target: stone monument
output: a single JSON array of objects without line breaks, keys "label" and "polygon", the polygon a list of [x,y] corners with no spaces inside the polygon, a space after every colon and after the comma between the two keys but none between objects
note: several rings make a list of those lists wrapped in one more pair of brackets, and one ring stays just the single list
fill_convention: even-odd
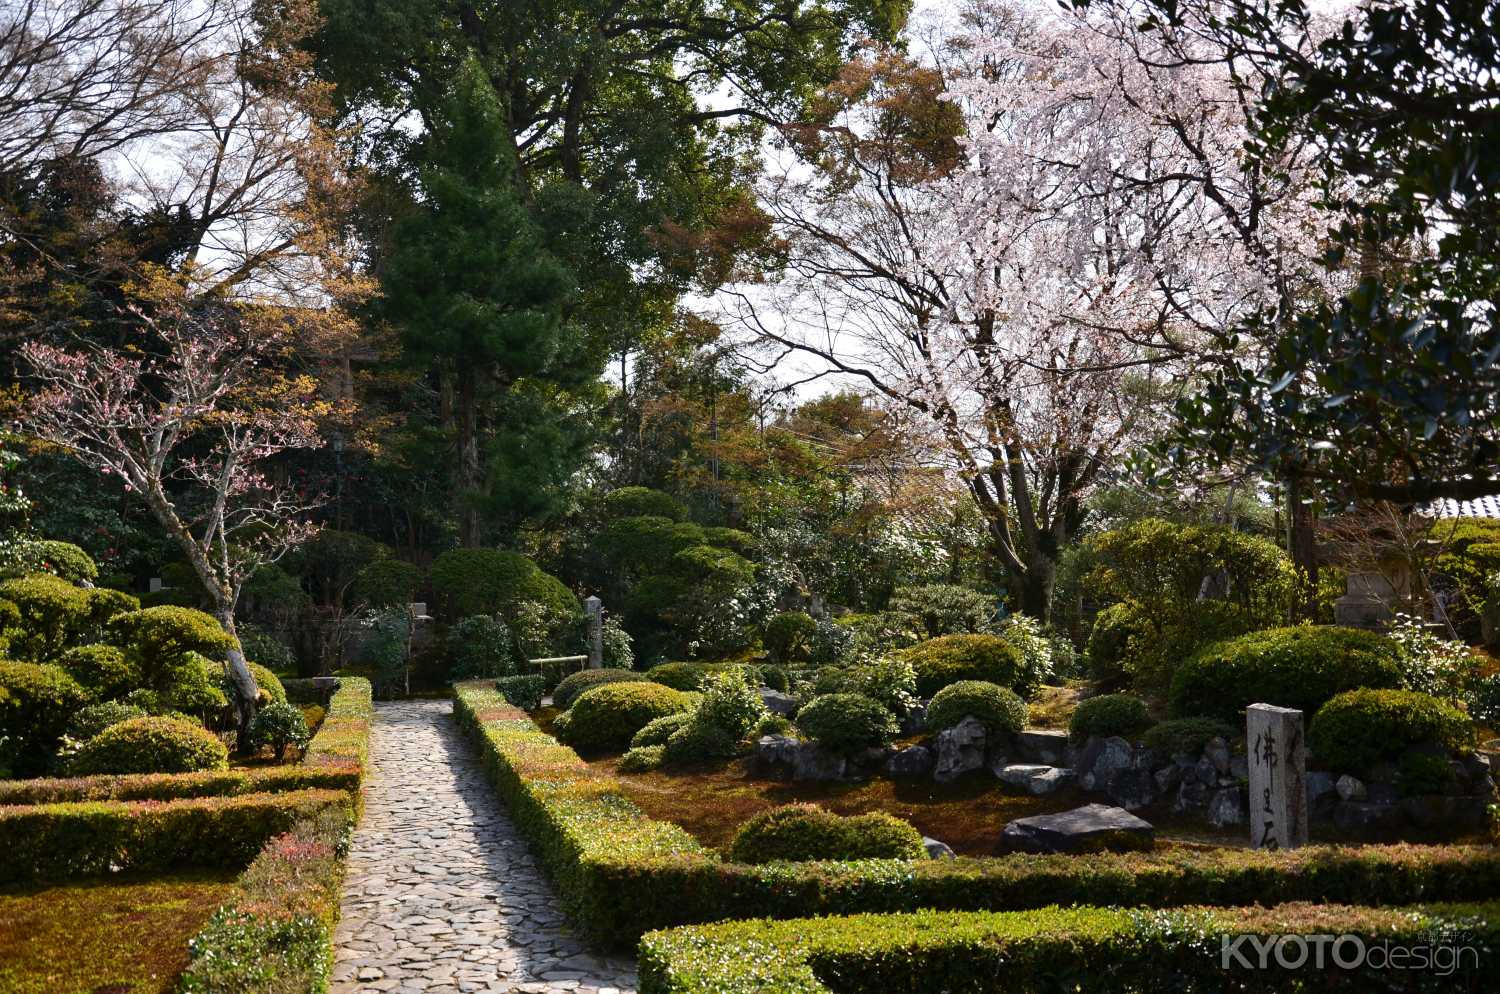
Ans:
[{"label": "stone monument", "polygon": [[1302,711],[1258,703],[1247,707],[1247,729],[1250,826],[1252,848],[1289,849],[1305,845],[1308,840],[1308,812],[1306,774],[1306,751]]},{"label": "stone monument", "polygon": [[603,651],[602,628],[603,613],[602,602],[597,596],[590,595],[583,601],[588,620],[588,666],[597,670],[603,666]]}]

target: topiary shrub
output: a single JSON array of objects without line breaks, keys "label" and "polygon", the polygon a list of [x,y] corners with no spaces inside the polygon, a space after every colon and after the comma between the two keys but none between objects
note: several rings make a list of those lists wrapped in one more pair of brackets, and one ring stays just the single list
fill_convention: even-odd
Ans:
[{"label": "topiary shrub", "polygon": [[121,701],[107,701],[86,706],[73,715],[69,722],[66,733],[68,737],[79,742],[85,742],[96,736],[107,728],[124,721],[148,716],[146,709]]},{"label": "topiary shrub", "polygon": [[166,717],[146,717],[133,719],[111,726],[83,745],[70,761],[69,769],[74,775],[105,774],[179,773],[228,768],[228,750],[216,736],[199,726]]},{"label": "topiary shrub", "polygon": [[739,829],[731,845],[729,857],[736,862],[755,864],[780,861],[883,859],[922,859],[927,857],[921,834],[909,823],[884,813],[876,812],[849,817],[841,816],[809,804],[792,804],[771,809],[754,816]]},{"label": "topiary shrub", "polygon": [[667,662],[652,667],[645,673],[648,679],[681,691],[696,691],[701,689],[703,679],[716,668],[722,668],[721,664],[715,664],[688,662]]},{"label": "topiary shrub", "polygon": [[42,771],[73,715],[88,702],[88,694],[63,668],[54,665],[0,661],[0,739],[13,757],[13,771],[20,776]]},{"label": "topiary shrub", "polygon": [[1450,703],[1418,692],[1397,690],[1362,689],[1336,694],[1315,713],[1308,734],[1308,742],[1319,765],[1334,770],[1358,773],[1379,762],[1394,759],[1412,746],[1432,745],[1451,750],[1467,749],[1473,745],[1474,725],[1466,713]]},{"label": "topiary shrub", "polygon": [[766,624],[763,635],[763,644],[772,663],[803,663],[811,661],[818,630],[816,621],[804,612],[783,612],[772,617]]},{"label": "topiary shrub", "polygon": [[1173,716],[1211,715],[1238,725],[1243,709],[1254,702],[1299,709],[1310,716],[1335,695],[1355,688],[1395,688],[1401,679],[1396,646],[1390,639],[1369,631],[1331,627],[1297,626],[1260,631],[1212,644],[1181,665],[1171,685],[1170,706]]},{"label": "topiary shrub", "polygon": [[1131,739],[1153,724],[1144,701],[1131,694],[1117,693],[1097,696],[1081,701],[1074,710],[1069,726],[1070,738],[1078,742],[1091,737],[1119,736]]},{"label": "topiary shrub", "polygon": [[613,519],[647,516],[663,517],[680,522],[686,515],[686,510],[676,499],[663,492],[641,486],[630,486],[616,489],[606,494],[603,499],[604,514]]},{"label": "topiary shrub", "polygon": [[94,583],[100,578],[97,565],[85,550],[75,544],[56,540],[41,540],[36,543],[42,562],[42,569],[73,584]]},{"label": "topiary shrub", "polygon": [[794,728],[793,720],[781,715],[768,713],[762,717],[751,731],[750,737],[753,741],[767,735],[780,736],[788,735]]},{"label": "topiary shrub", "polygon": [[10,642],[9,650],[12,655],[30,662],[50,662],[56,660],[70,647],[83,641],[83,634],[92,625],[91,606],[87,591],[51,574],[35,574],[6,580],[0,584],[0,597],[14,605],[19,615],[19,623],[7,632]]},{"label": "topiary shrub", "polygon": [[1163,756],[1190,755],[1196,756],[1210,740],[1218,737],[1232,742],[1239,734],[1235,727],[1217,719],[1202,717],[1188,717],[1169,720],[1154,725],[1145,731],[1140,740],[1146,747]]},{"label": "topiary shrub", "polygon": [[[176,673],[176,678],[159,697],[172,709],[195,715],[207,722],[228,708],[231,698],[229,679],[224,665],[197,654],[190,652],[187,664]],[[270,702],[270,693],[258,687],[258,702]]]},{"label": "topiary shrub", "polygon": [[683,765],[735,757],[739,750],[739,739],[727,730],[711,723],[689,720],[670,735],[664,746],[664,760],[671,765]]},{"label": "topiary shrub", "polygon": [[892,616],[918,640],[958,634],[983,632],[996,612],[992,597],[961,586],[943,584],[897,587],[888,603],[886,613]]},{"label": "topiary shrub", "polygon": [[576,597],[557,579],[545,573],[530,560],[518,553],[489,549],[454,549],[443,553],[434,560],[429,573],[437,611],[440,617],[451,620],[474,615],[493,615],[512,616],[521,602],[530,601],[541,605],[550,625],[570,624],[581,609]]},{"label": "topiary shrub", "polygon": [[992,683],[981,681],[959,681],[944,688],[935,695],[929,705],[925,722],[929,729],[940,730],[954,727],[966,717],[971,716],[981,721],[990,735],[1014,735],[1025,727],[1027,716],[1026,706],[1019,696],[1009,689]]},{"label": "topiary shrub", "polygon": [[910,662],[916,671],[917,693],[922,697],[931,697],[944,687],[961,680],[985,681],[1016,690],[1022,682],[1023,661],[1015,647],[998,636],[986,634],[959,634],[935,638],[901,651],[899,655]]},{"label": "topiary shrub", "polygon": [[665,745],[658,744],[645,746],[634,746],[622,755],[618,768],[621,773],[640,773],[649,772],[661,767],[665,759]]},{"label": "topiary shrub", "polygon": [[570,675],[561,680],[553,691],[552,697],[554,706],[563,711],[568,710],[581,694],[592,688],[605,684],[623,682],[647,682],[647,675],[633,671],[604,668],[598,669],[586,669]]},{"label": "topiary shrub", "polygon": [[511,633],[508,627],[491,616],[476,615],[461,619],[449,628],[444,640],[448,661],[448,680],[453,681],[487,677],[496,678],[513,674],[516,666]]},{"label": "topiary shrub", "polygon": [[[284,686],[279,679],[271,670],[257,662],[247,661],[248,666],[257,684],[259,701],[262,705],[270,703],[287,703],[287,696]],[[223,688],[227,697],[229,693],[227,686],[227,674],[224,679],[226,686]]]},{"label": "topiary shrub", "polygon": [[350,598],[354,603],[377,609],[403,607],[412,602],[422,581],[422,570],[415,565],[392,557],[375,559],[358,570],[350,587]]},{"label": "topiary shrub", "polygon": [[631,738],[630,745],[632,749],[654,746],[664,746],[673,733],[688,725],[693,719],[693,712],[680,712],[654,719],[644,726]]},{"label": "topiary shrub", "polygon": [[581,751],[614,751],[627,749],[635,734],[652,721],[665,716],[689,711],[694,704],[691,695],[656,684],[643,681],[612,683],[594,687],[581,694],[568,710],[567,722],[554,725],[554,732],[561,741]]},{"label": "topiary shrub", "polygon": [[112,641],[130,651],[140,665],[143,687],[164,691],[179,679],[193,676],[184,672],[196,664],[194,656],[221,659],[235,646],[236,642],[211,615],[194,609],[172,605],[161,605],[119,615],[108,622]]},{"label": "topiary shrub", "polygon": [[789,669],[783,666],[767,665],[758,668],[761,685],[783,693],[790,692],[791,678]]},{"label": "topiary shrub", "polygon": [[249,731],[250,744],[256,748],[267,746],[272,748],[277,762],[282,762],[288,745],[303,749],[311,738],[305,716],[299,708],[283,700],[272,702],[258,709],[251,723]]},{"label": "topiary shrub", "polygon": [[141,685],[142,679],[139,667],[123,650],[116,646],[104,644],[92,644],[69,649],[59,660],[59,665],[64,669],[97,700],[107,700],[123,696]]},{"label": "topiary shrub", "polygon": [[829,751],[842,754],[853,754],[865,749],[889,744],[900,730],[896,717],[878,702],[862,695],[849,693],[836,693],[813,698],[796,715],[795,724],[802,733]]},{"label": "topiary shrub", "polygon": [[1085,650],[1089,673],[1097,681],[1106,686],[1117,686],[1127,681],[1129,657],[1133,640],[1137,646],[1152,637],[1154,631],[1140,606],[1130,601],[1122,601],[1103,608],[1096,617]]},{"label": "topiary shrub", "polygon": [[502,677],[496,681],[496,688],[510,704],[527,711],[534,711],[539,707],[545,692],[545,677],[539,674],[527,674]]}]

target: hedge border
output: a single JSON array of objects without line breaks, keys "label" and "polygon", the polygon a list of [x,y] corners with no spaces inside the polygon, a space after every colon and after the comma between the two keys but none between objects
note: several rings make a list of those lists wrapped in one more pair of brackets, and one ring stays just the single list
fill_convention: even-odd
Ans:
[{"label": "hedge border", "polygon": [[740,921],[649,933],[640,941],[640,994],[830,994],[857,991],[1029,993],[1038,989],[1113,994],[1118,991],[1162,990],[1216,994],[1229,988],[1248,994],[1281,994],[1303,982],[1324,990],[1391,990],[1392,972],[1369,963],[1349,969],[1284,968],[1272,954],[1269,969],[1260,969],[1253,946],[1240,946],[1253,969],[1223,955],[1224,942],[1245,933],[1260,938],[1292,934],[1355,936],[1367,943],[1431,943],[1438,934],[1456,946],[1473,945],[1474,955],[1461,954],[1462,973],[1400,971],[1400,991],[1473,990],[1497,969],[1496,944],[1500,937],[1500,903],[1385,909],[1305,904],[1226,908],[1192,907],[1161,911],[1054,906],[1023,912],[928,912],[815,919]]},{"label": "hedge border", "polygon": [[455,716],[478,743],[487,775],[556,882],[568,910],[581,930],[602,945],[629,947],[646,931],[729,919],[786,918],[878,912],[1013,910],[1059,905],[1230,906],[1254,902],[1316,901],[1392,905],[1441,900],[1486,900],[1500,894],[1500,851],[1491,846],[1315,846],[1280,852],[1232,849],[1046,856],[1029,855],[925,861],[878,860],[751,865],[724,862],[676,825],[651,819],[627,799],[617,780],[592,770],[573,752],[539,730],[526,714],[506,704],[490,683],[475,681],[455,685]]}]

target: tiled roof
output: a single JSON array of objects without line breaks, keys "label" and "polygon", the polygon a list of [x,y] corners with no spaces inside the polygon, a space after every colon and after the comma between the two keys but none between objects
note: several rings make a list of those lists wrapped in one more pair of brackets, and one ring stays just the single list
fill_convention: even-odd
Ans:
[{"label": "tiled roof", "polygon": [[1471,500],[1461,501],[1446,499],[1441,499],[1430,504],[1424,511],[1429,514],[1441,519],[1473,517],[1500,518],[1500,496],[1487,496]]}]

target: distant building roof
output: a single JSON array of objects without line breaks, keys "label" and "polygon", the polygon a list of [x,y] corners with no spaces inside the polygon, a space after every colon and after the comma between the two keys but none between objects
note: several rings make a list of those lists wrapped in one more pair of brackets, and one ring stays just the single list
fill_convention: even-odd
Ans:
[{"label": "distant building roof", "polygon": [[1425,513],[1440,519],[1461,518],[1500,518],[1500,496],[1487,496],[1480,498],[1461,501],[1449,499],[1442,499],[1435,501],[1424,509]]}]

